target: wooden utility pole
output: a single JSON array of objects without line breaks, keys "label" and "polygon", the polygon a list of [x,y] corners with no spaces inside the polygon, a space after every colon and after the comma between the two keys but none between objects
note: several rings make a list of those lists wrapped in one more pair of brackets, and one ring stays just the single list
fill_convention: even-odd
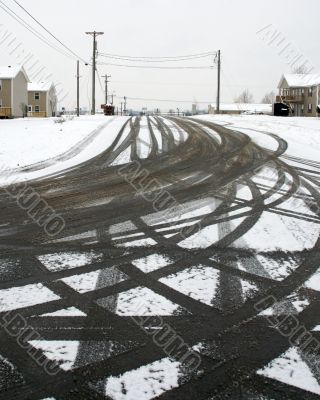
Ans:
[{"label": "wooden utility pole", "polygon": [[126,115],[127,107],[127,99],[125,95],[124,97],[124,115]]},{"label": "wooden utility pole", "polygon": [[94,115],[95,115],[96,106],[95,105],[95,82],[96,66],[96,62],[97,46],[96,37],[105,33],[103,32],[98,32],[94,31],[92,32],[86,32],[86,34],[91,35],[93,38],[93,51],[92,70],[92,107],[91,114]]},{"label": "wooden utility pole", "polygon": [[220,112],[220,87],[221,69],[221,54],[220,50],[218,50],[217,57],[217,94],[216,109],[216,113],[219,114]]},{"label": "wooden utility pole", "polygon": [[79,118],[80,112],[80,94],[79,89],[80,77],[79,72],[80,74],[79,68],[80,70],[79,65],[79,60],[77,60],[77,115]]}]

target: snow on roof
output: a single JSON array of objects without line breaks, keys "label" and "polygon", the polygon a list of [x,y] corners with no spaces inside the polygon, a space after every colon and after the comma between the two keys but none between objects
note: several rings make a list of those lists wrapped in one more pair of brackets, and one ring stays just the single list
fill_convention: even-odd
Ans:
[{"label": "snow on roof", "polygon": [[28,85],[28,91],[34,91],[39,92],[44,91],[46,92],[50,90],[53,85],[53,82],[39,82],[41,83],[35,82],[30,82]]},{"label": "snow on roof", "polygon": [[[223,111],[238,111],[242,112],[247,111],[266,112],[270,112],[272,109],[272,104],[256,104],[238,103],[234,103],[226,104],[222,103],[221,105],[220,103],[220,110]],[[212,109],[216,109],[216,104],[211,104]]]},{"label": "snow on roof", "polygon": [[24,74],[27,81],[29,81],[28,77],[22,65],[15,65],[13,66],[0,66],[0,78],[5,79],[13,79],[17,76],[20,71]]},{"label": "snow on roof", "polygon": [[278,87],[281,87],[284,80],[286,81],[289,87],[307,87],[316,85],[320,85],[320,74],[284,74],[281,79],[279,84]]}]

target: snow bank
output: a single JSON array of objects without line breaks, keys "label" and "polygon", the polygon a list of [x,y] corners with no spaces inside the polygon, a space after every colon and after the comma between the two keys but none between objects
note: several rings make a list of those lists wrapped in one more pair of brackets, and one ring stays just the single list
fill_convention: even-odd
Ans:
[{"label": "snow bank", "polygon": [[43,119],[30,118],[7,120],[0,121],[0,165],[2,172],[0,180],[0,184],[4,185],[14,181],[32,179],[57,172],[63,169],[72,167],[93,157],[104,151],[112,144],[128,117],[84,116],[68,119],[62,123],[54,122],[60,119],[49,118]]},{"label": "snow bank", "polygon": [[271,133],[276,135],[288,142],[288,147],[286,154],[292,156],[314,160],[318,160],[319,156],[320,138],[320,119],[315,117],[278,117],[262,115],[202,115],[195,118],[212,122],[226,126],[240,131],[247,134],[256,142],[260,145],[269,148],[268,141],[271,143],[271,139],[264,133]]}]

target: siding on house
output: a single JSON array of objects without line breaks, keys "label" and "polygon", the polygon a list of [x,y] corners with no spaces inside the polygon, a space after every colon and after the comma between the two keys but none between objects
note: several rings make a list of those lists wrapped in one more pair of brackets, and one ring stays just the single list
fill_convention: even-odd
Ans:
[{"label": "siding on house", "polygon": [[[29,91],[28,94],[28,105],[31,106],[32,106],[32,112],[35,112],[35,107],[38,106],[39,106],[39,111],[42,112],[46,112],[47,114],[47,92],[43,91],[39,92],[33,91]],[[39,93],[40,97],[39,100],[36,100],[35,98],[35,94],[38,93]]]},{"label": "siding on house", "polygon": [[12,107],[12,103],[11,84],[11,79],[1,79],[0,77],[0,79],[2,82],[0,93],[0,105],[2,102],[2,107]]},{"label": "siding on house", "polygon": [[[28,106],[32,108],[32,113],[36,113],[36,107],[39,107],[39,113],[45,113],[45,116],[50,117],[55,115],[56,111],[57,104],[57,100],[56,91],[53,83],[30,83],[28,86]],[[39,95],[39,99],[36,99],[37,92]]]},{"label": "siding on house", "polygon": [[19,65],[14,66],[0,66],[0,79],[2,83],[2,87],[0,91],[0,97],[2,108],[4,108],[0,114],[1,117],[21,117],[25,115],[26,108],[28,100],[27,88],[28,86],[28,78],[26,73],[23,67]]},{"label": "siding on house", "polygon": [[14,116],[19,117],[21,117],[25,115],[26,108],[28,100],[27,89],[27,84],[28,84],[24,74],[20,71],[16,77],[12,80],[12,84],[13,88],[12,90],[13,96],[14,101],[13,102],[12,112]]}]

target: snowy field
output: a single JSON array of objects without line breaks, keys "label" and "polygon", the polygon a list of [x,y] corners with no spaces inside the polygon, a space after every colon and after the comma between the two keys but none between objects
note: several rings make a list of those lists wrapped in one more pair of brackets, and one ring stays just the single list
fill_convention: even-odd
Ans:
[{"label": "snowy field", "polygon": [[94,157],[107,149],[113,142],[118,134],[120,129],[128,119],[128,117],[116,117],[98,115],[89,116],[54,118],[30,118],[7,120],[0,120],[0,167],[2,172],[0,181],[2,185],[15,181],[38,178],[71,167]]},{"label": "snowy field", "polygon": [[268,147],[272,147],[272,140],[264,133],[271,133],[279,136],[288,143],[288,149],[286,153],[290,155],[317,161],[319,159],[320,139],[320,118],[292,117],[278,117],[263,115],[202,115],[195,118],[212,122],[246,133],[255,141],[260,145]]}]

